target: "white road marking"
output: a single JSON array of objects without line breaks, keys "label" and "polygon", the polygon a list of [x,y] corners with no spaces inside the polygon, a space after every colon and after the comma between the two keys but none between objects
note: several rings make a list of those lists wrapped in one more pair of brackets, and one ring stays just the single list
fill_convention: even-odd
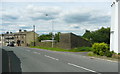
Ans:
[{"label": "white road marking", "polygon": [[35,52],[32,53],[39,54],[41,53]]},{"label": "white road marking", "polygon": [[50,58],[54,60],[57,60],[58,62],[59,59],[54,58],[50,56],[44,55],[46,57]]},{"label": "white road marking", "polygon": [[39,52],[38,54],[40,54]]},{"label": "white road marking", "polygon": [[[97,73],[96,71],[89,69],[88,69],[84,67],[80,66],[70,63],[67,64],[70,65],[74,66],[78,68],[81,68],[88,71],[92,72]],[[98,74],[100,74],[99,72]]]},{"label": "white road marking", "polygon": [[11,67],[11,62],[10,57],[8,57],[9,67],[9,72],[12,72]]},{"label": "white road marking", "polygon": [[32,53],[36,53],[38,52],[34,52]]},{"label": "white road marking", "polygon": [[104,59],[100,58],[90,57],[90,58],[102,60],[106,61],[113,62],[117,63],[119,61],[115,61]]},{"label": "white road marking", "polygon": [[25,50],[29,52],[31,51],[29,50]]}]

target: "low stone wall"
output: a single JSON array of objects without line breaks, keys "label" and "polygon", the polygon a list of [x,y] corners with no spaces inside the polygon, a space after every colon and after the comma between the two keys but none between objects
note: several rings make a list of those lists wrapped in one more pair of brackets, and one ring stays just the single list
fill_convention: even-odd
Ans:
[{"label": "low stone wall", "polygon": [[[38,42],[37,41],[36,46],[45,47],[52,47],[52,42]],[[54,41],[53,47],[58,48],[60,48],[59,43],[55,42]]]}]

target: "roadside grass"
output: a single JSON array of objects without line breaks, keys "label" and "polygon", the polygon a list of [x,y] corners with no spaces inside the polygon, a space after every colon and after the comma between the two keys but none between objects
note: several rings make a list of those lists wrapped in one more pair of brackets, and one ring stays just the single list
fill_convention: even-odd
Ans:
[{"label": "roadside grass", "polygon": [[90,51],[90,52],[87,53],[87,55],[92,57],[104,59],[116,61],[120,60],[120,58],[117,54],[113,54],[113,56],[112,57],[102,56],[95,54],[94,53]]},{"label": "roadside grass", "polygon": [[[30,46],[30,48],[35,48],[48,50],[55,51],[68,52],[88,52],[87,55],[88,56],[94,57],[98,58],[111,60],[115,61],[119,61],[117,60],[120,59],[120,56],[119,58],[117,54],[116,56],[116,54],[111,57],[109,57],[97,55],[92,52],[92,48],[90,47],[81,47],[72,49],[68,49],[56,48],[46,47],[34,46]],[[119,55],[120,55],[120,54],[119,53]]]},{"label": "roadside grass", "polygon": [[71,49],[67,49],[57,48],[45,47],[35,46],[31,46],[29,47],[33,48],[46,49],[47,50],[56,51],[69,52],[86,52],[91,51],[91,47],[82,47]]}]

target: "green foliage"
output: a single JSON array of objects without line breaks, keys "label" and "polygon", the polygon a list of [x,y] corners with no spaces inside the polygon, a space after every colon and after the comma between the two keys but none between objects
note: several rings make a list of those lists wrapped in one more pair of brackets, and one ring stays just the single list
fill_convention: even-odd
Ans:
[{"label": "green foliage", "polygon": [[54,39],[58,42],[59,42],[60,36],[61,33],[59,32],[55,34]]},{"label": "green foliage", "polygon": [[37,48],[49,50],[53,51],[57,51],[70,52],[80,52],[87,51],[85,52],[91,51],[91,47],[82,47],[69,50],[67,49],[55,48],[56,47],[52,48],[50,47],[46,47],[34,46],[29,46],[32,48]]},{"label": "green foliage", "polygon": [[110,57],[112,57],[113,53],[109,51],[106,51],[105,56]]},{"label": "green foliage", "polygon": [[104,56],[111,57],[113,53],[113,51],[111,52],[110,53],[108,44],[104,43],[94,43],[92,46],[93,52],[98,55]]},{"label": "green foliage", "polygon": [[91,31],[87,30],[86,31],[83,36],[83,37],[88,39],[89,40],[93,43],[100,43],[104,42],[108,44],[110,44],[110,28],[106,28],[102,27],[101,29],[95,31],[89,32]]},{"label": "green foliage", "polygon": [[50,34],[44,34],[38,37],[38,41],[40,42],[42,40],[52,40],[52,33],[48,33]]},{"label": "green foliage", "polygon": [[83,36],[83,38],[84,38],[88,40],[90,40],[91,36],[91,32],[88,30],[87,29]]},{"label": "green foliage", "polygon": [[87,55],[89,56],[93,56],[96,55],[92,52],[88,52]]},{"label": "green foliage", "polygon": [[[41,35],[38,37],[38,41],[41,42],[41,40],[52,40],[52,35],[54,34],[50,32],[49,34],[45,34]],[[54,41],[55,39],[58,43],[59,41],[59,35],[62,33],[59,32],[54,35]]]},{"label": "green foliage", "polygon": [[90,47],[81,47],[72,49],[71,50],[75,52],[84,51],[92,51],[92,48]]}]

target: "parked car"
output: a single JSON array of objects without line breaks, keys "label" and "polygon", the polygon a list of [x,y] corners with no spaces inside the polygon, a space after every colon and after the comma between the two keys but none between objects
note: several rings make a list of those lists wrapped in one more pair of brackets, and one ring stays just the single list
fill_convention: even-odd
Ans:
[{"label": "parked car", "polygon": [[10,42],[10,44],[9,42],[7,46],[10,46],[14,47],[14,42]]}]

